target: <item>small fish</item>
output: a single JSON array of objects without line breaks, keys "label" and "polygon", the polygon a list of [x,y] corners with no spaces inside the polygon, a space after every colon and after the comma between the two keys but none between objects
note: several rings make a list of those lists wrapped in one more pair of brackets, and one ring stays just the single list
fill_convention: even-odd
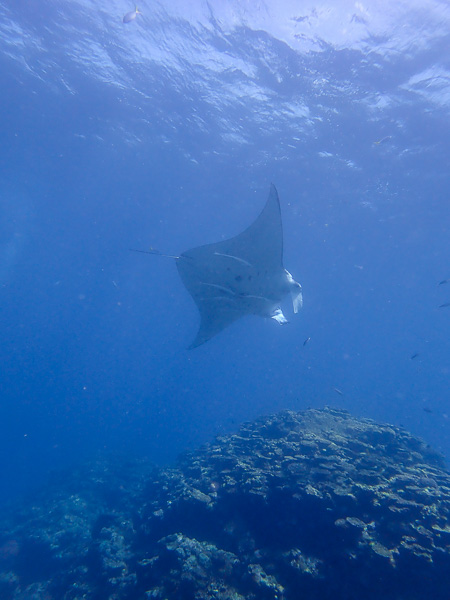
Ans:
[{"label": "small fish", "polygon": [[410,356],[410,360],[413,360],[419,356],[419,353],[415,353]]},{"label": "small fish", "polygon": [[389,135],[380,139],[379,141],[375,141],[374,144],[379,145],[386,142],[390,141],[392,138],[393,137]]},{"label": "small fish", "polygon": [[136,6],[134,11],[131,11],[127,13],[123,16],[123,23],[129,23],[134,20],[135,20],[138,14],[143,14],[138,10],[137,6]]},{"label": "small fish", "polygon": [[303,345],[303,346],[307,346],[306,345],[311,339],[312,338],[308,337],[304,340]]},{"label": "small fish", "polygon": [[428,407],[423,407],[423,411],[429,414],[432,414],[433,410]]},{"label": "small fish", "polygon": [[445,280],[441,280],[438,285],[441,285],[446,284],[450,282],[450,279],[443,279]]},{"label": "small fish", "polygon": [[440,305],[439,308],[441,308],[450,307],[450,302],[446,302],[446,303]]},{"label": "small fish", "polygon": [[333,388],[333,389],[338,395],[342,396],[344,395],[342,391],[336,387]]}]

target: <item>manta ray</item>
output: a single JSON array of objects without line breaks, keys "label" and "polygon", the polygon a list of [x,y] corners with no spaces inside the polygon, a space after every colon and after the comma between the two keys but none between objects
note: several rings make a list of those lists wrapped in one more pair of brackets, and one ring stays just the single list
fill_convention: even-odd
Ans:
[{"label": "manta ray", "polygon": [[[178,256],[168,256],[174,259],[181,279],[197,306],[201,317],[200,328],[189,349],[197,347],[209,340],[235,321],[246,315],[256,315],[272,318],[280,324],[288,323],[281,309],[280,304],[283,298],[290,292],[295,314],[302,306],[302,287],[283,266],[283,237],[280,205],[277,190],[272,183],[267,201],[261,213],[251,225],[241,233],[228,240],[200,246],[186,251]],[[152,249],[151,253],[166,256],[157,251]]]}]

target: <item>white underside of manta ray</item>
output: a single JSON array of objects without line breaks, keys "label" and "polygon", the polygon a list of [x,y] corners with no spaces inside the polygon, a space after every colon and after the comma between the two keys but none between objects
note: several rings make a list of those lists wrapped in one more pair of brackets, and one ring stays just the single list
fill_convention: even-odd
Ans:
[{"label": "white underside of manta ray", "polygon": [[254,222],[244,231],[231,239],[194,248],[183,253],[175,259],[181,279],[194,300],[199,310],[201,319],[199,330],[190,348],[194,348],[203,344],[239,318],[251,314],[272,318],[281,324],[288,323],[280,307],[281,300],[290,292],[295,314],[302,307],[302,287],[283,266],[283,238],[281,216],[278,194],[275,186],[271,185],[268,199],[263,210]]},{"label": "white underside of manta ray", "polygon": [[264,209],[254,222],[243,232],[229,240],[197,247],[182,253],[176,260],[177,266],[181,279],[197,305],[201,318],[199,330],[190,348],[197,347],[210,339],[239,318],[250,314],[273,318],[280,324],[288,323],[279,305],[286,294],[291,293],[294,312],[297,313],[302,304],[302,287],[283,266],[283,238],[281,216],[278,194],[275,186],[271,185],[269,196]]}]

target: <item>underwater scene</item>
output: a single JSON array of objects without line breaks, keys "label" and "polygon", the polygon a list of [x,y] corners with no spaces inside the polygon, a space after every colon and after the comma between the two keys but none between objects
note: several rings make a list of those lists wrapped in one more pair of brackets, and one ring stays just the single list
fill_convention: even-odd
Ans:
[{"label": "underwater scene", "polygon": [[450,11],[447,0],[352,1],[348,0],[145,0],[137,6],[125,0],[0,0],[0,501],[0,600],[450,600]]}]

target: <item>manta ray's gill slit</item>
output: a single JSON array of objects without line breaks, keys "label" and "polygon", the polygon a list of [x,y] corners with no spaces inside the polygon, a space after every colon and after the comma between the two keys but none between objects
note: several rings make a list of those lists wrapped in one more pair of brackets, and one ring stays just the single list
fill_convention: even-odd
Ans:
[{"label": "manta ray's gill slit", "polygon": [[200,282],[202,286],[212,287],[220,290],[227,293],[227,294],[236,295],[236,292],[230,288],[225,287],[217,284],[210,283]]},{"label": "manta ray's gill slit", "polygon": [[238,302],[238,298],[225,296],[211,296],[207,297],[200,297],[198,298],[206,302],[220,301],[223,303],[229,303],[236,305]]}]

